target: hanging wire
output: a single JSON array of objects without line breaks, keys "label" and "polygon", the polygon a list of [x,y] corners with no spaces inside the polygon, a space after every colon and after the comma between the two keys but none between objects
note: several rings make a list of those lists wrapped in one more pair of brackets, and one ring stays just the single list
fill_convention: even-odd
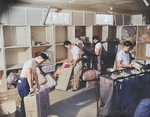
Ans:
[{"label": "hanging wire", "polygon": [[72,3],[76,0],[69,0],[70,3]]}]

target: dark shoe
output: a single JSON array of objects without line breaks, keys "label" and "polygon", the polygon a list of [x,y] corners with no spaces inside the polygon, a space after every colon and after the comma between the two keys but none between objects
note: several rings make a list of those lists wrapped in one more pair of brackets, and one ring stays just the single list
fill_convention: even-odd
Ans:
[{"label": "dark shoe", "polygon": [[76,89],[72,89],[73,92],[77,91],[77,89],[75,90]]}]

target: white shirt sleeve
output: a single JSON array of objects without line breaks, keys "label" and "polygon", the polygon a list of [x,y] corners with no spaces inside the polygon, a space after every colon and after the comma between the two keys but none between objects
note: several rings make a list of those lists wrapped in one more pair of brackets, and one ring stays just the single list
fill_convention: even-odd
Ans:
[{"label": "white shirt sleeve", "polygon": [[103,48],[102,47],[101,43],[97,43],[95,46],[95,53],[97,48],[99,49]]},{"label": "white shirt sleeve", "polygon": [[76,46],[75,45],[73,49],[71,49],[72,56],[73,54],[73,59],[75,60],[77,55],[81,52],[78,52],[81,50]]},{"label": "white shirt sleeve", "polygon": [[79,54],[79,49],[80,48],[76,47],[75,52],[76,55]]},{"label": "white shirt sleeve", "polygon": [[122,52],[120,51],[117,55],[117,61],[121,61],[122,59]]}]

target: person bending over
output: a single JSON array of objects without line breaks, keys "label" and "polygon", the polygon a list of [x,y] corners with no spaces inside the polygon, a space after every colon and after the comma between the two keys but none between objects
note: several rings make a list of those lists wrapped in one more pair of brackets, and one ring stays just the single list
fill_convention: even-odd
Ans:
[{"label": "person bending over", "polygon": [[45,55],[47,54],[41,53],[40,52],[37,56],[37,57],[30,59],[27,61],[25,63],[23,67],[22,72],[21,71],[20,77],[18,81],[18,91],[21,98],[22,98],[21,103],[21,117],[25,117],[26,115],[25,116],[24,102],[23,100],[25,96],[26,96],[30,93],[28,92],[35,92],[35,89],[33,87],[32,74],[34,79],[35,79],[37,86],[38,89],[40,89],[40,88],[37,75],[36,70],[36,66],[41,64],[42,63],[47,59],[49,58]]},{"label": "person bending over", "polygon": [[71,80],[71,82],[72,90],[75,91],[79,89],[80,82],[80,78],[82,65],[81,61],[79,61],[80,57],[80,51],[79,47],[78,47],[70,42],[71,41],[66,41],[65,40],[64,45],[67,49],[70,49],[72,56],[72,58],[70,62],[69,63],[69,64],[74,66],[73,71],[74,69],[73,80]]}]

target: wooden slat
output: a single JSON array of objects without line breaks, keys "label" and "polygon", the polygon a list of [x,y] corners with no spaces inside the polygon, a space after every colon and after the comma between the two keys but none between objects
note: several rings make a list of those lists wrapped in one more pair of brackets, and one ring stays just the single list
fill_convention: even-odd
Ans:
[{"label": "wooden slat", "polygon": [[146,34],[147,28],[147,26],[138,26],[138,41],[142,41],[142,37],[141,37],[145,32]]},{"label": "wooden slat", "polygon": [[67,88],[70,78],[72,72],[72,68],[74,67],[70,66],[70,68],[64,68],[64,67],[66,63],[64,63],[62,67],[61,72],[58,79],[56,89],[62,90],[65,91],[67,90]]},{"label": "wooden slat", "polygon": [[143,58],[147,56],[145,56],[146,48],[146,44],[142,43],[138,43],[137,48],[137,52],[136,50],[137,57]]}]

